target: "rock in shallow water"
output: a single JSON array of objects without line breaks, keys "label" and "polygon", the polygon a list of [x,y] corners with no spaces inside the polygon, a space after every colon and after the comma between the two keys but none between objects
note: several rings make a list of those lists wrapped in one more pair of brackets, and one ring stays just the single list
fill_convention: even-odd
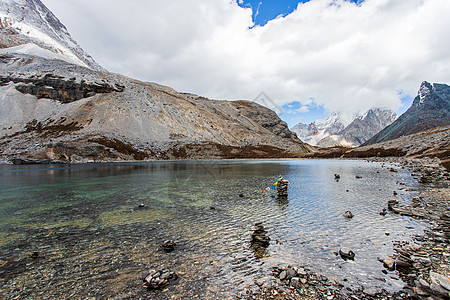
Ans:
[{"label": "rock in shallow water", "polygon": [[346,211],[343,215],[345,218],[349,218],[350,219],[354,217],[353,213],[350,211]]},{"label": "rock in shallow water", "polygon": [[171,252],[175,249],[176,245],[177,244],[173,241],[171,240],[167,240],[165,241],[161,244],[161,245],[164,251],[167,252]]},{"label": "rock in shallow water", "polygon": [[170,281],[175,281],[178,277],[178,276],[175,272],[168,270],[158,270],[152,269],[144,279],[144,287],[145,287],[149,290],[159,290],[163,288],[168,285]]},{"label": "rock in shallow water", "polygon": [[355,253],[351,250],[348,248],[347,248],[344,247],[339,250],[339,255],[340,255],[342,259],[347,260],[354,260],[355,256]]}]

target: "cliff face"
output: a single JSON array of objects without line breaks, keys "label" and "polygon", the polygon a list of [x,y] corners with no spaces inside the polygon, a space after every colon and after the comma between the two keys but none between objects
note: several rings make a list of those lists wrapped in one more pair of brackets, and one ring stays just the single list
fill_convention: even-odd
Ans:
[{"label": "cliff face", "polygon": [[74,162],[92,160],[103,161],[154,159],[217,158],[284,157],[294,157],[313,150],[304,144],[292,133],[273,111],[255,103],[246,101],[223,101],[211,100],[193,95],[181,94],[170,88],[152,83],[145,83],[115,74],[98,72],[58,60],[51,60],[29,55],[5,54],[0,56],[0,152],[2,159],[22,158]]},{"label": "cliff face", "polygon": [[425,81],[421,85],[419,91],[410,108],[394,122],[365,143],[365,145],[369,145],[387,141],[440,126],[449,125],[450,123],[450,86],[443,84],[431,84]]}]

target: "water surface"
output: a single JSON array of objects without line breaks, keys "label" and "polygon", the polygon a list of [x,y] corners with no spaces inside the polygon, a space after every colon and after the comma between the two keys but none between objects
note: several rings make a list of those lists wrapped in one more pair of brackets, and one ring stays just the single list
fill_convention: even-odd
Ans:
[{"label": "water surface", "polygon": [[[389,214],[383,217],[379,213],[396,190],[398,200],[407,204],[417,193],[404,188],[417,185],[408,171],[396,167],[397,172],[391,172],[380,164],[361,161],[315,160],[265,160],[96,164],[65,166],[0,166],[0,266],[1,296],[7,298],[52,298],[67,299],[95,297],[102,298],[186,299],[197,295],[201,298],[231,298],[245,293],[246,289],[256,289],[255,279],[271,275],[271,266],[301,265],[354,287],[369,286],[395,291],[404,286],[395,273],[382,274],[383,266],[376,258],[392,255],[395,241],[409,240],[416,234],[421,234],[425,225],[411,218]],[[162,292],[149,292],[140,286],[147,269],[166,267],[178,273],[181,278]],[[250,248],[251,233],[255,222],[263,222],[272,241],[262,257],[256,256]],[[280,174],[291,182],[288,199],[278,199],[274,193],[261,193],[262,189],[272,184]],[[356,254],[355,261],[345,261],[334,254],[342,247],[351,248]],[[168,239],[176,240],[178,248],[172,253],[163,252],[159,244]],[[347,220],[341,214],[350,209],[356,217]],[[39,259],[28,258],[35,251],[39,251]],[[337,183],[333,174],[340,174],[341,178]],[[136,208],[141,203],[145,204],[146,209]]]}]

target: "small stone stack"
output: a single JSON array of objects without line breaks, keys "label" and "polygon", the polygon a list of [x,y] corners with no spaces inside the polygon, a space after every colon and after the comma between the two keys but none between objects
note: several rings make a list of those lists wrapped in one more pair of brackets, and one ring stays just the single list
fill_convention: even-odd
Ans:
[{"label": "small stone stack", "polygon": [[282,197],[286,198],[288,195],[288,191],[287,193],[288,187],[288,181],[287,181],[281,177],[277,184],[277,195],[278,197]]},{"label": "small stone stack", "polygon": [[267,234],[267,230],[266,230],[261,222],[255,224],[255,229],[252,234],[251,237],[251,247],[250,247],[253,251],[256,258],[259,259],[263,257],[267,248],[270,244],[270,238]]},{"label": "small stone stack", "polygon": [[144,287],[145,287],[149,290],[160,290],[169,284],[170,281],[175,281],[178,277],[178,275],[174,272],[166,269],[162,270],[157,270],[151,269],[148,274],[143,281],[144,281]]}]

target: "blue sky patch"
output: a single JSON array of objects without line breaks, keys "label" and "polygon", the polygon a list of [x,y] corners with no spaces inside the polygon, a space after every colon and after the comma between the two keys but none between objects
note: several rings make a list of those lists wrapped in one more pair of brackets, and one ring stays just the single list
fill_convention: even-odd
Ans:
[{"label": "blue sky patch", "polygon": [[[253,13],[252,17],[255,25],[262,26],[266,25],[269,21],[274,19],[279,16],[286,16],[293,12],[297,7],[299,3],[304,3],[315,0],[237,0],[238,5],[242,7],[248,8],[252,8]],[[364,0],[346,0],[358,4]]]}]

